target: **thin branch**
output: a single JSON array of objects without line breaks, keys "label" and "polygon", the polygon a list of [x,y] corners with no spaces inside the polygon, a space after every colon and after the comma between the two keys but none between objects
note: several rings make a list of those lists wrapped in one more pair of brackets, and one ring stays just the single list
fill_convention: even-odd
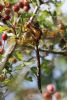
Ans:
[{"label": "thin branch", "polygon": [[[56,50],[44,49],[40,49],[39,47],[39,51],[44,52],[56,54],[60,55],[67,56],[67,50],[60,50],[62,51]],[[27,45],[23,46],[23,47],[31,49],[35,49],[36,50],[33,46],[28,46]]]},{"label": "thin branch", "polygon": [[1,73],[5,66],[7,61],[8,61],[8,59],[11,55],[15,49],[16,45],[16,43],[12,44],[9,48],[8,47],[4,55],[3,56],[2,61],[0,63],[0,73]]},{"label": "thin branch", "polygon": [[13,28],[13,24],[12,27],[10,28],[12,28],[15,35],[16,35],[16,31],[14,27]]},{"label": "thin branch", "polygon": [[40,57],[39,52],[38,43],[36,43],[36,51],[37,63],[37,75],[38,87],[41,93],[42,93],[41,82],[41,68],[40,61]]},{"label": "thin branch", "polygon": [[56,54],[60,55],[67,56],[67,50],[55,51],[55,50],[43,49],[38,49],[42,52],[44,52]]},{"label": "thin branch", "polygon": [[38,10],[39,10],[39,6],[36,6],[36,7],[33,13],[33,17],[32,15],[27,23],[29,24],[30,22],[31,24],[34,19],[36,15]]}]

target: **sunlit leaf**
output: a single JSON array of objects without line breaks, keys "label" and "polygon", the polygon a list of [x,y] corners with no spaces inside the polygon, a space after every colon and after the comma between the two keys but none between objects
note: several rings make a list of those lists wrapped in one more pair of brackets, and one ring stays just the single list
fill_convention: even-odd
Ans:
[{"label": "sunlit leaf", "polygon": [[23,55],[22,57],[22,52],[18,51],[17,52],[16,50],[15,55],[18,60],[22,60],[22,59]]},{"label": "sunlit leaf", "polygon": [[9,27],[5,26],[0,26],[0,33],[2,33],[4,31],[9,30]]}]

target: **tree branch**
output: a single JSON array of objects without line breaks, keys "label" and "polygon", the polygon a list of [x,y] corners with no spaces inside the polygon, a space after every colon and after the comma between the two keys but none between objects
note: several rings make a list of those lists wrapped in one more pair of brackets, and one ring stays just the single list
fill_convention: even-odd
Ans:
[{"label": "tree branch", "polygon": [[32,15],[27,23],[29,24],[30,22],[31,24],[34,19],[36,15],[38,10],[39,10],[39,6],[36,6],[36,7],[33,13],[33,17]]},{"label": "tree branch", "polygon": [[44,52],[56,54],[60,55],[67,56],[67,50],[63,50],[59,51],[46,49],[38,49],[42,52]]},{"label": "tree branch", "polygon": [[[56,50],[44,49],[40,49],[39,47],[39,51],[44,52],[56,54],[60,55],[67,56],[67,50],[60,50],[62,51]],[[33,46],[28,46],[27,45],[23,46],[23,47],[31,49],[35,49],[36,50]]]},{"label": "tree branch", "polygon": [[0,73],[1,73],[5,66],[7,61],[8,61],[8,59],[15,49],[16,45],[16,43],[12,44],[9,48],[8,47],[4,55],[3,56],[2,61],[0,63]]},{"label": "tree branch", "polygon": [[37,75],[38,87],[41,93],[42,93],[41,82],[41,68],[40,61],[40,57],[39,52],[38,43],[36,43],[36,51],[37,63]]}]

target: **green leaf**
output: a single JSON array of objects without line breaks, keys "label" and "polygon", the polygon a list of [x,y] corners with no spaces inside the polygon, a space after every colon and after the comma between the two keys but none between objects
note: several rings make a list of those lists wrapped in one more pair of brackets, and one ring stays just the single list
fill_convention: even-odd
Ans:
[{"label": "green leaf", "polygon": [[0,61],[2,59],[2,55],[0,53]]},{"label": "green leaf", "polygon": [[32,76],[29,76],[29,72],[27,72],[26,76],[25,74],[25,79],[29,81],[32,81]]},{"label": "green leaf", "polygon": [[4,31],[9,29],[9,27],[5,26],[0,26],[0,33],[2,33]]},{"label": "green leaf", "polygon": [[9,1],[11,3],[15,3],[19,1],[17,0],[6,0]]},{"label": "green leaf", "polygon": [[20,51],[16,51],[15,53],[15,57],[16,56],[18,60],[22,60],[22,53]]},{"label": "green leaf", "polygon": [[37,72],[37,68],[36,67],[32,67],[31,69],[32,73],[34,73],[36,76]]}]

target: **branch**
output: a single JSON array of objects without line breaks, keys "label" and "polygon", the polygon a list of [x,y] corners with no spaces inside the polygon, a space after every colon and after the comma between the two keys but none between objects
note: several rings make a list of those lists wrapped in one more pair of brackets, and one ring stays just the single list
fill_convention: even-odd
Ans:
[{"label": "branch", "polygon": [[38,87],[41,93],[42,93],[41,82],[41,68],[40,61],[40,57],[39,52],[38,43],[36,43],[36,51],[37,63],[37,75]]},{"label": "branch", "polygon": [[15,49],[16,45],[16,43],[12,44],[9,48],[8,47],[4,55],[3,56],[2,61],[0,63],[0,73],[1,73],[5,66],[7,61],[8,61],[8,59]]},{"label": "branch", "polygon": [[42,52],[45,52],[50,53],[57,54],[65,56],[67,56],[67,50],[63,50],[59,51],[46,49],[38,49]]},{"label": "branch", "polygon": [[[60,55],[67,56],[67,50],[60,50],[62,51],[56,50],[58,51],[54,50],[46,49],[40,49],[39,47],[39,51],[44,52],[56,54]],[[27,45],[23,46],[23,47],[31,49],[36,49],[32,46],[28,46]]]},{"label": "branch", "polygon": [[32,15],[27,23],[29,24],[30,22],[31,24],[34,19],[36,15],[38,10],[39,10],[39,6],[36,6],[36,7],[33,13],[33,17]]}]

